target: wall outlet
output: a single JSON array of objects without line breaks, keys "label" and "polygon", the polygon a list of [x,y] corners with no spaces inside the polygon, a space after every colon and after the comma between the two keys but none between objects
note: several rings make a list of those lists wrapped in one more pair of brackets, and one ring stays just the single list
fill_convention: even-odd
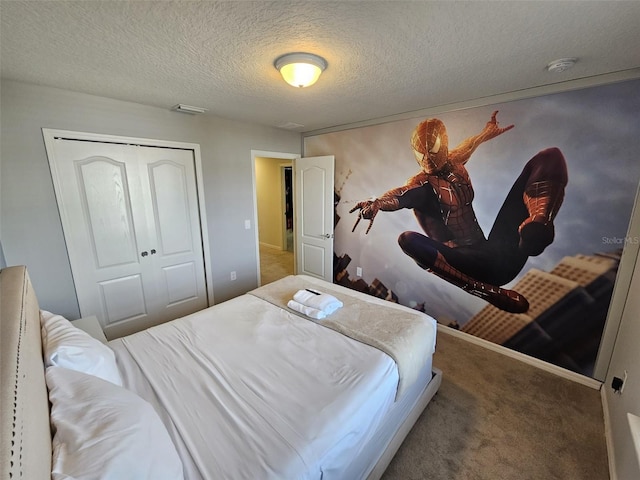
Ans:
[{"label": "wall outlet", "polygon": [[356,276],[358,277],[362,277],[362,267],[356,267]]},{"label": "wall outlet", "polygon": [[251,221],[248,219],[247,218],[244,222],[244,228],[248,230],[251,228]]},{"label": "wall outlet", "polygon": [[231,281],[235,281],[237,278],[236,271],[231,271],[230,273],[230,277]]},{"label": "wall outlet", "polygon": [[625,370],[622,378],[614,376],[612,382],[611,386],[615,393],[620,394],[622,394],[625,386],[628,374],[626,370]]}]

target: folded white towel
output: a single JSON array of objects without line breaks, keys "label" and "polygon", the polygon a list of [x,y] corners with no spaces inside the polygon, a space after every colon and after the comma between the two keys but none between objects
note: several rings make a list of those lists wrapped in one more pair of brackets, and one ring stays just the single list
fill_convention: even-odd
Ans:
[{"label": "folded white towel", "polygon": [[289,300],[288,307],[294,310],[312,318],[319,320],[326,318],[326,314],[322,310],[314,309],[316,308],[306,306],[294,300]]},{"label": "folded white towel", "polygon": [[343,306],[343,303],[334,296],[311,289],[303,289],[298,291],[297,291],[293,298],[297,302],[309,307],[322,311],[328,316]]}]

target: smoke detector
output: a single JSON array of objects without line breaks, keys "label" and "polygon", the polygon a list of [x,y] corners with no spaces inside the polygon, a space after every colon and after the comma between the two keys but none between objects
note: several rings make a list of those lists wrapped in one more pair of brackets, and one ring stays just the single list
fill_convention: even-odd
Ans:
[{"label": "smoke detector", "polygon": [[560,73],[565,71],[571,68],[576,64],[577,58],[564,58],[558,59],[553,61],[548,64],[546,68],[549,72],[554,73]]}]

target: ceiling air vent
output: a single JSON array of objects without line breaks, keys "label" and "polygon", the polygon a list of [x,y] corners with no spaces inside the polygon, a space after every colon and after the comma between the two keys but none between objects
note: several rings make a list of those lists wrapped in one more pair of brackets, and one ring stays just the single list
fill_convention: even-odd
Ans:
[{"label": "ceiling air vent", "polygon": [[199,107],[182,104],[177,104],[171,108],[171,110],[183,113],[192,114],[201,114],[206,113],[207,109]]},{"label": "ceiling air vent", "polygon": [[295,123],[293,122],[286,122],[286,123],[279,125],[278,124],[278,128],[281,128],[290,130],[294,130],[299,129],[304,127],[304,125]]}]

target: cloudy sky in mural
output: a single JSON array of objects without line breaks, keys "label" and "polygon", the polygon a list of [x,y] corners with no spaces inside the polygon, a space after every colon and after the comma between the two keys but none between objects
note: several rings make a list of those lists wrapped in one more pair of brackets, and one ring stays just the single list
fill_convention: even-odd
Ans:
[{"label": "cloudy sky in mural", "polygon": [[[556,239],[541,256],[530,258],[520,275],[507,286],[515,284],[531,267],[548,272],[565,256],[613,251],[623,247],[640,176],[640,133],[640,101],[638,81],[627,82],[436,115],[447,125],[450,149],[469,136],[480,132],[494,110],[498,110],[498,120],[501,126],[516,125],[513,129],[479,147],[466,165],[475,190],[474,208],[483,231],[488,235],[496,215],[513,183],[528,160],[542,149],[553,146],[560,148],[566,158],[569,176],[564,202],[556,219]],[[337,212],[340,217],[335,234],[335,251],[338,256],[346,254],[353,258],[349,268],[354,278],[356,265],[368,265],[363,278],[369,283],[374,280],[367,273],[374,275],[397,294],[402,304],[412,306],[424,302],[428,313],[436,317],[446,316],[463,324],[486,303],[469,295],[461,295],[460,290],[420,268],[402,252],[396,241],[402,231],[421,231],[411,211],[379,212],[369,234],[365,236],[366,222],[361,222],[355,233],[351,231],[357,215],[347,213],[358,201],[377,196],[392,188],[400,186],[418,170],[409,142],[413,129],[424,117],[417,118],[312,137],[305,139],[305,156],[336,153],[336,188],[342,197]]]}]

